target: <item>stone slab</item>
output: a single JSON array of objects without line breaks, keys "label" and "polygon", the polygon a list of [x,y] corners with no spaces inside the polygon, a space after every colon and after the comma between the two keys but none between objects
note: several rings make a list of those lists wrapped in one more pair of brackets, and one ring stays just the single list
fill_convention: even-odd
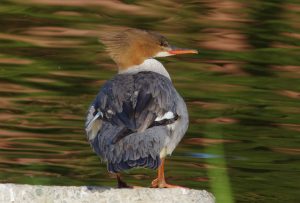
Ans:
[{"label": "stone slab", "polygon": [[126,189],[118,189],[101,187],[85,186],[50,186],[30,185],[8,184],[0,184],[0,203],[95,203],[161,203],[214,203],[215,201],[212,194],[204,190],[182,189],[158,189],[148,188]]}]

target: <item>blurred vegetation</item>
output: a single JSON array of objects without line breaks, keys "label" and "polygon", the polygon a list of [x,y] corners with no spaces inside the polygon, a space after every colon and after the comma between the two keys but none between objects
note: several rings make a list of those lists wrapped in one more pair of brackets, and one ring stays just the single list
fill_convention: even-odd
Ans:
[{"label": "blurred vegetation", "polygon": [[[197,48],[201,54],[194,56],[185,56],[165,58],[161,60],[171,74],[173,82],[188,104],[190,115],[190,125],[188,133],[167,162],[166,175],[170,183],[198,189],[206,189],[214,193],[218,202],[299,202],[299,181],[300,81],[300,3],[295,0],[256,0],[249,2],[237,0],[216,1],[196,0],[180,1],[176,0],[158,1],[131,0],[111,1],[2,0],[0,6],[0,182],[57,185],[98,185],[115,186],[115,179],[107,173],[105,164],[100,162],[87,143],[83,129],[86,110],[102,84],[116,73],[116,67],[107,55],[98,39],[99,34],[112,27],[119,26],[142,28],[156,31],[166,36],[172,44],[183,47]],[[157,172],[149,170],[137,169],[125,173],[124,179],[132,184],[149,186]]]}]

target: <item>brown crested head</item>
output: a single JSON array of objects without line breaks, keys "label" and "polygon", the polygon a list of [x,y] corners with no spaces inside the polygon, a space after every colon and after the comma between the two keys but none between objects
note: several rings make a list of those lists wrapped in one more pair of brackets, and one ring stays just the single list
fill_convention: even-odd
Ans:
[{"label": "brown crested head", "polygon": [[195,50],[191,50],[175,48],[171,47],[167,41],[166,38],[161,35],[154,32],[136,29],[130,28],[132,29],[125,29],[121,31],[112,33],[107,33],[103,36],[101,38],[102,43],[105,45],[108,52],[111,57],[116,63],[118,66],[120,71],[126,70],[130,67],[143,63],[146,59],[154,57],[161,57],[173,55],[177,54],[194,53],[198,52]]}]

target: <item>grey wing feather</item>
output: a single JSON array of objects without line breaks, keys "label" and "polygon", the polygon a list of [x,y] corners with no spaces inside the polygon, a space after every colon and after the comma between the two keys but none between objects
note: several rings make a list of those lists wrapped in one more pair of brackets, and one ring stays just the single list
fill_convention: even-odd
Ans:
[{"label": "grey wing feather", "polygon": [[98,95],[93,105],[98,111],[102,112],[104,120],[108,121],[115,125],[123,126],[134,132],[141,132],[148,128],[152,124],[156,117],[160,116],[169,111],[175,112],[176,102],[175,104],[174,95],[176,95],[176,91],[169,79],[159,74],[151,72],[140,72],[142,73],[131,75],[133,74],[122,74],[118,75],[113,79],[104,85],[104,86]]}]

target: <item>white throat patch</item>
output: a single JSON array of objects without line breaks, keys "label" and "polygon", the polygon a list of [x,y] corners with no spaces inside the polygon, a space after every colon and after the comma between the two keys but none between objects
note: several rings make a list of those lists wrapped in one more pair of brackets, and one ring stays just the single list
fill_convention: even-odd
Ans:
[{"label": "white throat patch", "polygon": [[165,68],[160,62],[156,60],[151,58],[152,59],[146,59],[142,64],[138,65],[132,66],[125,70],[119,72],[120,74],[129,73],[137,73],[143,71],[150,71],[158,73],[162,75],[163,75],[171,80],[170,76],[166,69]]},{"label": "white throat patch", "polygon": [[153,57],[164,57],[171,56],[174,54],[170,54],[170,53],[166,51],[161,51],[163,52],[159,52]]}]

